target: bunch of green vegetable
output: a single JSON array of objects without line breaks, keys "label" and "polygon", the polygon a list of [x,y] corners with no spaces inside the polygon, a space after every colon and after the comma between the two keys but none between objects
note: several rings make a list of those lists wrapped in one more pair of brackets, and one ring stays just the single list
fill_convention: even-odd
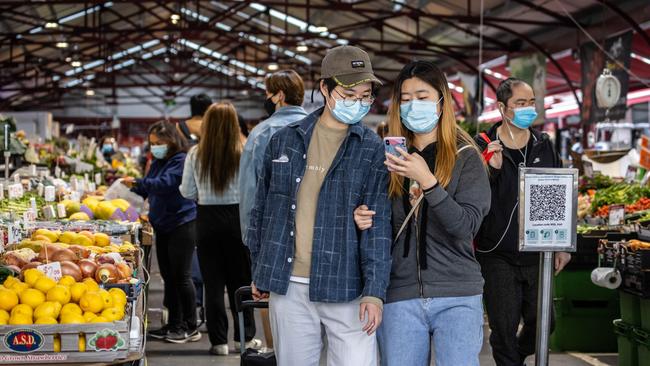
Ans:
[{"label": "bunch of green vegetable", "polygon": [[596,173],[593,177],[589,177],[585,176],[580,177],[579,185],[579,189],[580,193],[584,193],[592,189],[597,190],[607,188],[615,184],[614,180],[608,176],[604,175],[600,173]]},{"label": "bunch of green vegetable", "polygon": [[595,211],[602,206],[614,204],[633,204],[641,198],[650,196],[650,187],[643,187],[637,184],[630,185],[623,183],[618,183],[606,188],[597,191],[592,201],[592,210]]},{"label": "bunch of green vegetable", "polygon": [[39,209],[46,204],[43,198],[37,194],[31,193],[26,193],[22,198],[16,199],[11,199],[11,200],[7,198],[0,200],[0,211],[5,212],[13,212],[17,214],[21,214],[32,208],[31,203],[31,198],[35,198],[36,202],[37,209]]}]

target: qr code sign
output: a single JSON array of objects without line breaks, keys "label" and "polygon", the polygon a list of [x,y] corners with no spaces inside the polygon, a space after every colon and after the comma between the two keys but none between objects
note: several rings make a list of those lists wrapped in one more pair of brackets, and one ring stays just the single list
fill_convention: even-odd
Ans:
[{"label": "qr code sign", "polygon": [[565,210],[567,202],[566,189],[567,189],[566,185],[560,184],[554,185],[530,185],[530,221],[561,221],[565,220]]}]

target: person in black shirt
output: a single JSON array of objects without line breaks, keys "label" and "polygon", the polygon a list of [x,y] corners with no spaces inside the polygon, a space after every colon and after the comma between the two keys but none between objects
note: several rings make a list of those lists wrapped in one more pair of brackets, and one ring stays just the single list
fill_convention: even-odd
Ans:
[{"label": "person in black shirt", "polygon": [[[476,140],[489,163],[491,192],[491,208],[484,220],[476,240],[477,255],[485,282],[484,297],[491,330],[490,341],[497,366],[522,366],[527,357],[535,352],[537,313],[539,253],[520,253],[518,249],[518,206],[518,173],[519,167],[562,168],[562,163],[548,136],[531,128],[536,117],[534,92],[530,85],[516,78],[509,78],[501,83],[497,90],[497,103],[503,119],[488,131],[477,136]],[[555,257],[556,275],[565,267],[571,257],[568,253],[557,253]],[[518,330],[522,318],[523,327],[518,336]]]}]

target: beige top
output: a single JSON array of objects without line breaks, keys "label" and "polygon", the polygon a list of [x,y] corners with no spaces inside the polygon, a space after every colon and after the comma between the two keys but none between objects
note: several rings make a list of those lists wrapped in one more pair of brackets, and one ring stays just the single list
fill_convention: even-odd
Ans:
[{"label": "beige top", "polygon": [[309,278],[310,273],[313,236],[319,195],[322,184],[339,149],[347,134],[347,129],[331,129],[319,121],[315,125],[313,134],[308,148],[305,173],[301,181],[297,196],[295,230],[295,255],[293,269],[293,276]]}]

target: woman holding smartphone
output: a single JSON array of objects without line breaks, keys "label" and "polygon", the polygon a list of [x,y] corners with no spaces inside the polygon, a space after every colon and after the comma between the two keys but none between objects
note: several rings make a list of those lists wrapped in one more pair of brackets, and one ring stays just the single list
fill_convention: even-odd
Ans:
[{"label": "woman holding smartphone", "polygon": [[[189,151],[185,164],[180,191],[185,198],[198,202],[197,225],[197,250],[201,273],[205,286],[207,325],[211,346],[209,353],[217,355],[228,355],[228,320],[224,297],[224,288],[227,289],[230,305],[230,310],[235,324],[234,335],[238,349],[239,331],[237,314],[235,308],[235,291],[240,287],[249,285],[251,281],[250,262],[248,250],[242,242],[240,229],[238,181],[239,163],[243,147],[237,113],[234,106],[229,102],[211,104],[204,115],[200,143]],[[246,348],[260,348],[261,341],[253,338],[256,331],[252,310],[244,312]]]},{"label": "woman holding smartphone", "polygon": [[[490,207],[490,188],[486,169],[479,152],[471,137],[456,125],[451,95],[445,76],[432,62],[416,61],[404,66],[395,83],[389,115],[389,136],[406,138],[408,151],[395,147],[400,156],[387,153],[385,163],[391,174],[389,193],[392,200],[393,245],[391,278],[383,315],[384,320],[378,332],[378,336],[382,365],[429,365],[431,356],[430,343],[433,338],[437,366],[479,366],[478,356],[482,347],[483,315],[482,299],[483,283],[479,265],[474,256],[472,241]],[[362,205],[355,212],[355,220],[361,230],[372,227],[372,212]]]}]

